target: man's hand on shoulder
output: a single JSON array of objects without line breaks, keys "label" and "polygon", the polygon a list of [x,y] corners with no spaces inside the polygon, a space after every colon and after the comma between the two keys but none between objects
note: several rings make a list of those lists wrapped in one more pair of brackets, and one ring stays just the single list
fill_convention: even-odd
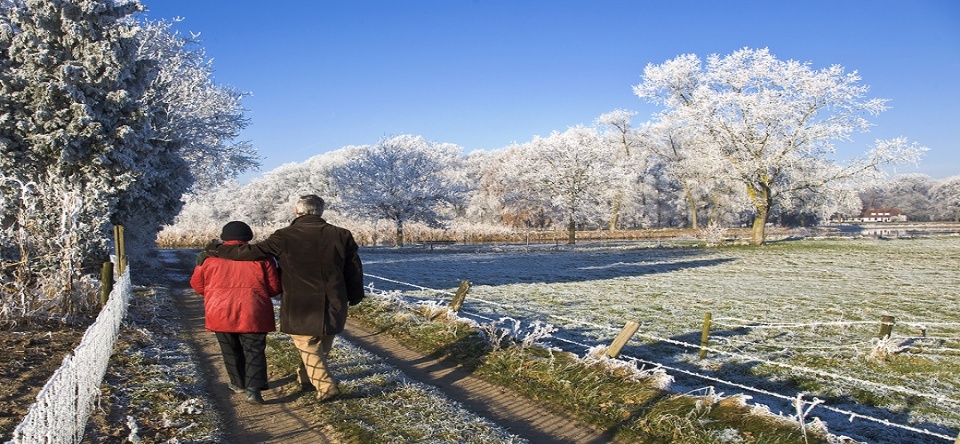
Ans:
[{"label": "man's hand on shoulder", "polygon": [[205,253],[209,256],[217,257],[217,251],[218,247],[222,245],[222,242],[218,239],[214,239],[204,247],[203,253]]},{"label": "man's hand on shoulder", "polygon": [[203,250],[198,254],[196,261],[196,265],[198,266],[202,265],[207,258],[212,256],[215,257],[217,256],[217,248],[223,243],[218,239],[213,239],[209,244],[205,246]]}]

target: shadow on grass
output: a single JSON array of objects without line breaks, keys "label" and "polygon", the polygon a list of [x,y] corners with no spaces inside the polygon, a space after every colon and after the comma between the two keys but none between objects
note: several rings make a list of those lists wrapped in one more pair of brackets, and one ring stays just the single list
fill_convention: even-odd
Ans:
[{"label": "shadow on grass", "polygon": [[[779,377],[760,367],[762,362],[727,360],[713,369],[700,365],[694,353],[698,353],[702,332],[696,331],[673,336],[668,339],[692,345],[686,346],[663,342],[629,345],[623,348],[621,359],[628,360],[632,357],[655,362],[687,372],[706,376],[704,378],[668,370],[680,387],[693,387],[712,388],[721,394],[743,393],[751,397],[750,403],[768,406],[773,413],[795,418],[797,412],[791,401],[801,395],[806,410],[815,397],[825,402],[815,408],[803,419],[808,422],[814,418],[820,418],[834,435],[844,435],[867,442],[886,443],[899,443],[903,442],[939,444],[944,442],[941,438],[896,427],[862,418],[856,418],[823,408],[824,405],[889,422],[948,436],[957,436],[959,430],[924,421],[917,421],[917,416],[911,416],[912,410],[918,403],[917,399],[904,398],[901,411],[866,404],[850,395],[832,396],[812,394],[799,385],[800,379],[796,376]],[[749,327],[711,331],[711,339],[728,338],[748,334]],[[707,378],[715,378],[758,389],[756,392]],[[775,393],[783,397],[773,396],[762,392]]]}]

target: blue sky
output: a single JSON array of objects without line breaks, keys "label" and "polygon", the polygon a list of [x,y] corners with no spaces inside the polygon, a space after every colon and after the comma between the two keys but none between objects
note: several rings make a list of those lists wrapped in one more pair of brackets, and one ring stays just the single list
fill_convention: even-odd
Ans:
[{"label": "blue sky", "polygon": [[263,171],[349,145],[373,144],[386,135],[415,134],[436,142],[456,143],[466,151],[496,149],[580,124],[588,125],[601,114],[619,108],[637,111],[635,125],[647,120],[657,109],[631,93],[647,64],[659,64],[682,54],[729,54],[744,47],[767,48],[779,59],[809,62],[817,69],[836,64],[859,72],[872,97],[887,98],[891,109],[870,120],[877,125],[837,151],[840,161],[863,153],[875,140],[904,136],[931,149],[918,167],[900,167],[898,173],[925,173],[937,179],[960,174],[960,1],[812,0],[802,2],[770,1],[471,0],[401,1],[338,0],[279,2],[236,0],[142,0],[150,19],[184,18],[175,29],[198,34],[215,68],[215,81],[252,94],[243,100],[251,122],[240,138],[251,141],[263,157]]}]

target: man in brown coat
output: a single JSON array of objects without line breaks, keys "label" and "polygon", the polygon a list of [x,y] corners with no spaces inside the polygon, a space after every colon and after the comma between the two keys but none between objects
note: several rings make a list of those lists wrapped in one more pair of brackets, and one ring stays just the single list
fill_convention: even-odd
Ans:
[{"label": "man in brown coat", "polygon": [[301,196],[295,207],[295,218],[290,226],[278,230],[261,242],[243,245],[210,244],[206,249],[207,255],[236,260],[254,260],[272,256],[277,258],[280,269],[283,291],[280,310],[280,331],[289,334],[300,353],[303,364],[300,369],[299,380],[304,387],[314,386],[317,390],[317,399],[323,402],[340,394],[336,381],[327,369],[326,360],[335,336],[344,330],[347,318],[347,307],[358,303],[364,298],[362,265],[358,252],[358,246],[350,231],[327,223],[322,217],[325,203],[318,195]]}]

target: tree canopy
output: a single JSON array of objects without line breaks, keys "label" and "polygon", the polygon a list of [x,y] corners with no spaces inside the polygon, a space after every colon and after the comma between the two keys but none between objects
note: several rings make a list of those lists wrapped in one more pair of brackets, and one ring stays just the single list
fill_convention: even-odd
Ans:
[{"label": "tree canopy", "polygon": [[445,205],[456,205],[464,198],[465,184],[458,180],[454,171],[459,170],[462,159],[462,149],[455,145],[429,142],[419,136],[401,135],[383,139],[375,145],[359,148],[358,153],[332,172],[342,208],[362,218],[385,219],[395,222],[397,245],[403,245],[403,228],[406,221],[417,221],[436,226],[443,220],[439,210]]},{"label": "tree canopy", "polygon": [[732,179],[743,185],[754,211],[752,242],[757,245],[764,243],[766,224],[776,205],[793,194],[826,191],[830,185],[875,174],[878,166],[888,163],[917,160],[925,148],[906,144],[905,138],[879,142],[866,156],[847,165],[838,165],[832,158],[836,142],[849,140],[852,132],[866,132],[870,125],[867,117],[886,110],[886,100],[867,97],[868,89],[856,72],[847,73],[839,64],[817,71],[807,63],[779,60],[766,49],[744,48],[726,56],[710,55],[704,64],[696,55],[683,55],[659,65],[649,65],[645,68],[642,82],[633,88],[637,96],[666,107],[660,117],[687,132],[699,134],[708,142],[696,146],[702,153],[698,157],[723,160],[723,169]]},{"label": "tree canopy", "polygon": [[159,23],[142,25],[137,14],[144,9],[137,1],[89,0],[17,0],[0,3],[0,189],[3,194],[3,261],[18,264],[16,274],[25,292],[48,284],[68,288],[82,272],[95,270],[107,257],[112,225],[125,225],[131,261],[141,261],[155,246],[156,235],[164,224],[172,222],[182,205],[181,196],[201,178],[209,183],[233,176],[257,164],[250,146],[229,143],[245,123],[237,94],[210,81],[211,70],[201,63],[202,53],[187,48],[187,43]]}]

